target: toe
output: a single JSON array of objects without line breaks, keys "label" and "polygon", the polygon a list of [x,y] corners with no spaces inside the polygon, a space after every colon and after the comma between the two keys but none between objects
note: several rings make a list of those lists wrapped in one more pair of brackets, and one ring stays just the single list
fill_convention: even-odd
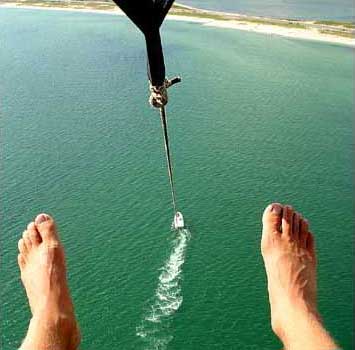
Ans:
[{"label": "toe", "polygon": [[277,203],[272,203],[266,208],[263,214],[262,223],[263,221],[263,231],[265,232],[269,232],[280,233],[281,222],[282,214],[283,209],[281,204]]},{"label": "toe", "polygon": [[23,238],[21,238],[18,243],[18,249],[21,254],[27,254],[27,248],[26,246]]},{"label": "toe", "polygon": [[300,223],[300,245],[304,248],[306,248],[306,244],[309,234],[309,225],[307,220],[306,219],[302,219]]},{"label": "toe", "polygon": [[33,246],[36,246],[41,243],[41,237],[38,232],[36,226],[34,222],[32,222],[27,226],[27,230],[29,238]]},{"label": "toe", "polygon": [[22,238],[28,252],[32,247],[32,243],[30,239],[29,233],[26,229],[23,233],[23,237]]},{"label": "toe", "polygon": [[26,262],[24,256],[22,254],[18,254],[18,264],[21,270],[24,269],[24,268],[26,264]]},{"label": "toe", "polygon": [[283,210],[282,223],[282,236],[288,239],[292,239],[293,220],[293,216],[294,212],[292,207],[288,205],[286,205]]},{"label": "toe", "polygon": [[280,227],[281,223],[282,211],[283,210],[282,205],[277,203],[273,203],[268,206],[265,210],[262,218],[263,226],[261,244],[261,251],[264,256],[267,252],[274,244],[276,239],[281,237]]},{"label": "toe", "polygon": [[300,229],[300,225],[301,215],[297,212],[295,212],[293,216],[293,220],[292,235],[294,240],[297,241],[299,240],[300,234],[299,236]]},{"label": "toe", "polygon": [[44,242],[58,242],[59,240],[57,233],[56,226],[54,221],[52,217],[47,214],[40,214],[36,217],[35,221],[35,225],[39,234],[41,238]]},{"label": "toe", "polygon": [[315,242],[313,234],[309,232],[307,237],[306,244],[306,248],[311,255],[315,260],[316,256]]}]

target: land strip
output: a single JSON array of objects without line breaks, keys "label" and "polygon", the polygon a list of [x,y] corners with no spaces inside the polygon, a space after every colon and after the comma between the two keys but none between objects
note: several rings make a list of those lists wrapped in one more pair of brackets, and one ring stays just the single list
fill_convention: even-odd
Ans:
[{"label": "land strip", "polygon": [[[307,21],[303,20],[270,18],[231,13],[212,11],[195,8],[179,4],[175,4],[170,11],[168,18],[175,20],[181,20],[200,23],[204,25],[209,26],[242,30],[301,39],[315,40],[335,43],[355,47],[355,24],[350,22],[311,20]],[[51,0],[0,0],[0,7],[46,8],[49,9],[61,9],[91,12],[100,12],[116,14],[123,14],[111,0],[97,0],[85,1],[77,0],[73,1]]]}]

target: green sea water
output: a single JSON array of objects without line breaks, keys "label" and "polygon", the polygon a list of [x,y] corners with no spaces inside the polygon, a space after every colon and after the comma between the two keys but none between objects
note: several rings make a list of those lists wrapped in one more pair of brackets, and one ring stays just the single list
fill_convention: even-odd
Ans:
[{"label": "green sea water", "polygon": [[172,212],[159,117],[148,105],[144,43],[141,34],[123,17],[63,12],[0,9],[1,228],[1,350],[15,350],[24,336],[30,315],[16,264],[17,241],[29,221],[39,212],[48,212],[56,218],[67,253],[70,284],[83,336],[82,350],[140,349],[199,350],[219,349],[253,350],[282,348],[271,331],[265,275],[259,246],[262,210],[271,201],[290,203],[310,220],[319,253],[319,306],[326,326],[345,349],[353,349],[352,235],[354,230],[353,209],[353,51],[346,47],[201,26],[197,24],[167,21],[163,33],[168,73],[182,75],[184,83],[171,89],[168,113],[179,206],[190,229],[175,234],[170,231]]}]

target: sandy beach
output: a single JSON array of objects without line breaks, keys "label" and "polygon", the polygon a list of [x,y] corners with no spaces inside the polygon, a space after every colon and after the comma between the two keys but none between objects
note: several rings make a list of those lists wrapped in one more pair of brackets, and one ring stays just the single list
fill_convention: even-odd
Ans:
[{"label": "sandy beach", "polygon": [[[295,39],[310,40],[331,43],[353,47],[355,47],[355,38],[350,34],[346,36],[341,35],[337,35],[337,31],[329,33],[328,27],[333,30],[335,26],[315,26],[313,22],[305,21],[300,21],[293,25],[287,25],[288,22],[280,20],[275,23],[267,23],[268,19],[255,17],[250,17],[239,14],[201,10],[186,6],[178,5],[178,9],[167,16],[167,20],[184,21],[198,23],[205,26],[246,31],[269,35],[276,35]],[[29,5],[21,3],[11,2],[0,3],[0,8],[17,8],[37,10],[70,11],[92,13],[98,13],[112,15],[125,15],[118,7],[110,7],[101,9],[71,5],[67,7],[48,6],[40,2]],[[189,10],[194,11],[186,15],[185,12]],[[198,16],[193,16],[195,12]]]},{"label": "sandy beach", "polygon": [[289,28],[285,28],[272,25],[255,24],[235,22],[229,22],[215,21],[212,23],[205,23],[205,25],[225,28],[229,28],[254,32],[266,34],[271,35],[275,35],[297,39],[312,40],[340,44],[348,46],[355,47],[355,39],[342,37],[337,37],[333,35],[329,34],[320,33],[318,30]]}]

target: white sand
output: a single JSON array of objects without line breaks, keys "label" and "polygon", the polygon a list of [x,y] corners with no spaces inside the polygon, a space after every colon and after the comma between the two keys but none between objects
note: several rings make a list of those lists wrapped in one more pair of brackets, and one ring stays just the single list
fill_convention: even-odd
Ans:
[{"label": "white sand", "polygon": [[355,39],[353,38],[343,37],[319,32],[317,29],[308,29],[285,27],[274,25],[260,24],[248,22],[232,21],[213,21],[204,24],[210,26],[225,28],[229,28],[254,32],[272,35],[276,35],[286,37],[297,39],[310,40],[320,41],[339,44],[348,46],[355,47]]},{"label": "white sand", "polygon": [[[284,27],[276,25],[260,24],[246,21],[224,20],[216,20],[207,18],[178,15],[168,15],[166,19],[198,23],[207,26],[240,30],[272,35],[287,37],[295,39],[312,40],[338,44],[353,47],[355,47],[355,38],[350,38],[333,35],[319,32],[317,29],[305,29],[288,27]],[[34,6],[18,5],[15,3],[8,3],[4,4],[0,4],[0,8],[20,8],[41,10],[68,11],[92,13],[98,13],[112,15],[123,15],[124,13],[118,8],[111,10],[83,9],[52,7]]]}]

